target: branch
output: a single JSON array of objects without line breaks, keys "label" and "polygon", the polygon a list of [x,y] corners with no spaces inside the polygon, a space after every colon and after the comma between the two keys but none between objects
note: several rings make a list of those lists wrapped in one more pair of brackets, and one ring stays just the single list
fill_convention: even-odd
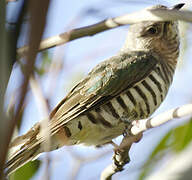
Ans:
[{"label": "branch", "polygon": [[[87,26],[80,28],[73,29],[67,32],[62,33],[58,35],[42,40],[39,47],[39,51],[41,51],[60,45],[85,36],[92,36],[98,33],[124,25],[136,23],[143,21],[161,21],[176,20],[180,20],[190,22],[192,22],[192,12],[190,11],[181,11],[168,9],[154,10],[148,10],[146,9],[141,11],[134,13],[127,14],[113,18],[110,18],[95,24],[88,26]],[[24,46],[20,48],[17,51],[19,58],[22,57],[27,54],[26,53],[28,49],[28,46]]]},{"label": "branch", "polygon": [[134,121],[132,122],[132,126],[128,131],[128,135],[124,137],[119,147],[115,149],[115,153],[113,157],[113,163],[103,170],[102,174],[101,175],[101,180],[111,180],[112,175],[123,170],[123,168],[126,164],[130,162],[129,157],[129,151],[131,147],[134,142],[138,142],[142,137],[142,132],[143,132],[149,129],[162,125],[175,118],[181,118],[188,115],[192,115],[192,104],[187,104],[180,107],[172,109],[154,117],[142,120]]},{"label": "branch", "polygon": [[107,150],[101,153],[94,155],[87,156],[89,155],[84,156],[77,153],[73,151],[72,152],[72,148],[67,152],[69,152],[71,157],[72,157],[73,161],[72,159],[72,167],[70,172],[71,172],[69,177],[67,178],[71,180],[76,180],[81,171],[82,168],[89,163],[93,163],[92,162],[97,160],[103,158],[110,153],[111,153],[111,150]]},{"label": "branch", "polygon": [[[43,120],[44,119],[41,124],[42,129],[40,133],[43,135],[41,136],[46,138],[45,139],[44,143],[42,143],[42,149],[46,152],[50,151],[51,144],[50,139],[50,129],[48,124],[49,124],[49,104],[43,93],[42,89],[37,78],[34,77],[36,76],[31,76],[30,79],[30,84],[32,91],[33,94],[35,98],[36,102],[37,105],[40,112],[43,116]],[[49,180],[51,176],[50,165],[50,158],[48,153],[46,153],[45,160],[46,169],[44,175],[44,179]]]},{"label": "branch", "polygon": [[29,46],[29,50],[27,54],[27,62],[24,67],[24,76],[22,82],[22,88],[20,92],[19,96],[17,100],[17,105],[15,109],[15,113],[9,122],[7,122],[7,127],[5,135],[5,143],[1,144],[1,148],[0,175],[0,179],[3,179],[3,173],[2,173],[10,141],[15,127],[20,117],[20,115],[26,96],[28,89],[29,79],[33,71],[37,53],[41,38],[43,34],[45,25],[46,23],[46,17],[49,4],[49,0],[44,0],[38,3],[30,0],[29,5],[29,12],[31,16],[30,21],[30,25]]},{"label": "branch", "polygon": [[125,165],[129,163],[130,161],[129,155],[129,151],[133,143],[136,142],[140,141],[140,140],[142,137],[142,133],[139,134],[135,136],[128,136],[124,137],[119,147],[114,149],[113,161],[111,165],[107,166],[104,170],[101,175],[101,180],[111,180],[112,176],[113,175],[118,172],[122,171],[124,166]]},{"label": "branch", "polygon": [[12,2],[16,2],[18,0],[5,0],[6,2],[7,3]]},{"label": "branch", "polygon": [[136,135],[147,130],[152,128],[157,127],[175,118],[181,118],[188,115],[192,115],[192,104],[188,104],[181,106],[182,107],[175,108],[160,114],[152,118],[144,119],[145,120],[133,121],[132,124],[131,133],[132,135]]}]

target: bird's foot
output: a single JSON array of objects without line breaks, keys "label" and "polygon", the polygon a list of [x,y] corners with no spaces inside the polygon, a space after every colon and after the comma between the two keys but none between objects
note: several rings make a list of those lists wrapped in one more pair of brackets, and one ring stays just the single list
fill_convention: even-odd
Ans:
[{"label": "bird's foot", "polygon": [[132,122],[132,120],[125,115],[124,114],[121,118],[120,116],[120,120],[126,124],[130,125]]},{"label": "bird's foot", "polygon": [[[125,129],[123,133],[123,135],[124,137],[129,136],[134,136],[131,132],[131,128],[134,126],[138,126],[139,128],[139,120],[134,120],[134,121],[130,121],[130,123],[128,124],[126,124]],[[134,122],[134,124],[132,123]],[[127,122],[128,122],[128,121],[127,120]]]}]

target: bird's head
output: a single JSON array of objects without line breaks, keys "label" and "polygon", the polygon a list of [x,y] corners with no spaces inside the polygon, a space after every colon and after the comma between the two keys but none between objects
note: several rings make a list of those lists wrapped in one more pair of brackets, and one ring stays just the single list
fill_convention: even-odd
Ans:
[{"label": "bird's head", "polygon": [[[131,50],[135,51],[142,50],[150,50],[156,53],[164,58],[169,59],[169,56],[176,61],[177,58],[179,54],[179,39],[178,22],[176,21],[156,22],[154,21],[145,21],[147,22],[143,22],[132,24],[129,29],[128,34],[125,45],[122,49],[123,50]],[[147,9],[168,9],[166,6],[158,5]],[[183,5],[184,4],[179,4],[175,6],[171,9],[175,9],[179,10]]]}]

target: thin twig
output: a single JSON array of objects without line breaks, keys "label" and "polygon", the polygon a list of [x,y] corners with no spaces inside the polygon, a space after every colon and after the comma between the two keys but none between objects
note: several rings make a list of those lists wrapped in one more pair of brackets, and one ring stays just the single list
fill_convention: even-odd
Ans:
[{"label": "thin twig", "polygon": [[74,159],[71,173],[69,174],[71,174],[70,178],[67,178],[73,180],[77,179],[78,175],[79,175],[80,171],[84,166],[86,164],[87,166],[87,164],[97,160],[101,158],[102,158],[112,152],[110,151],[112,150],[108,150],[104,152],[94,155],[83,157],[83,156],[76,153],[70,149],[69,153],[70,153],[72,158]]},{"label": "thin twig", "polygon": [[[39,111],[42,115],[44,120],[43,120],[41,125],[42,127],[42,136],[45,137],[45,140],[43,144],[42,145],[43,150],[44,148],[44,152],[47,152],[50,150],[50,144],[51,146],[50,137],[50,129],[48,125],[49,123],[49,114],[50,110],[49,109],[49,105],[47,100],[43,94],[42,90],[38,81],[34,76],[31,76],[30,79],[30,84],[33,94],[35,97]],[[48,177],[44,179],[49,179],[51,176],[49,169],[50,161],[50,157],[48,153],[46,153],[45,159],[46,165],[46,170],[45,177]]]},{"label": "thin twig", "polygon": [[16,2],[18,0],[4,0],[7,2],[5,3],[12,2]]},{"label": "thin twig", "polygon": [[[162,125],[175,118],[181,118],[188,115],[192,115],[192,104],[187,104],[177,108],[175,108],[160,114],[152,118],[150,118],[142,120],[134,121],[132,122],[132,126],[128,133],[128,135],[124,137],[118,149],[118,151],[115,151],[114,157],[113,159],[113,163],[105,168],[102,173],[101,176],[101,180],[111,180],[112,176],[113,175],[118,172],[122,171],[124,166],[128,163],[129,163],[129,151],[133,143],[136,142],[142,138],[141,133],[149,129]],[[129,133],[133,134],[130,137]]]},{"label": "thin twig", "polygon": [[45,96],[43,95],[42,88],[41,88],[39,83],[37,79],[38,78],[36,78],[33,76],[31,76],[30,79],[30,85],[34,96],[37,103],[38,108],[40,113],[41,113],[43,117],[48,118],[49,116],[49,106]]},{"label": "thin twig", "polygon": [[[71,41],[82,37],[88,36],[92,36],[100,32],[114,28],[124,25],[131,24],[143,21],[161,21],[176,20],[180,20],[190,22],[192,22],[192,12],[190,11],[181,11],[169,9],[148,10],[147,9],[134,13],[127,14],[113,18],[110,18],[100,22],[92,25],[74,29],[46,39],[41,41],[39,48],[39,51],[42,51]],[[22,47],[17,50],[19,57],[23,57],[26,53],[28,49],[28,46],[24,46]]]}]

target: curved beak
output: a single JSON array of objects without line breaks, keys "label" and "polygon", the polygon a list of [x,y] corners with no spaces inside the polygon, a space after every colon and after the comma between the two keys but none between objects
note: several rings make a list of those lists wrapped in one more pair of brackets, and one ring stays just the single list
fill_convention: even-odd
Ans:
[{"label": "curved beak", "polygon": [[174,5],[171,9],[179,10],[180,9],[186,4],[184,3],[179,3],[181,4]]}]

